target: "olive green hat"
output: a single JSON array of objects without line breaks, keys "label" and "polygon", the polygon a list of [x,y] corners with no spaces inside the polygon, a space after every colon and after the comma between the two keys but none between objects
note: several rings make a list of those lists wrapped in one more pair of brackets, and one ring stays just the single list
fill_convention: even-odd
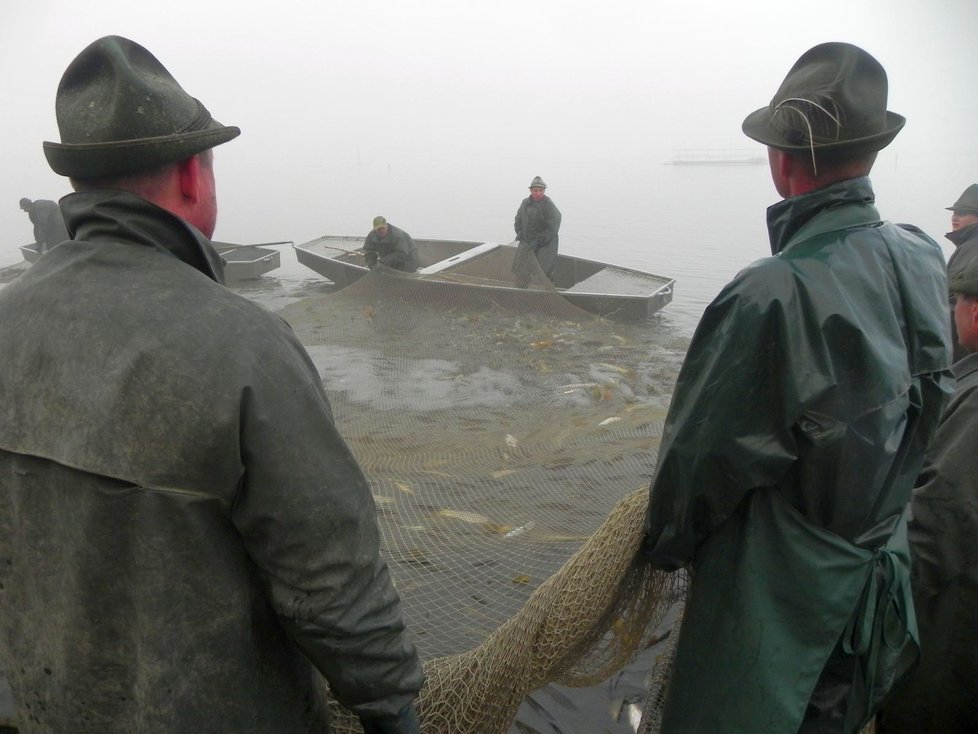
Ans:
[{"label": "olive green hat", "polygon": [[373,220],[373,229],[378,229],[387,226],[387,220],[382,216],[376,216]]},{"label": "olive green hat", "polygon": [[50,166],[57,174],[79,178],[90,178],[136,173],[183,160],[237,137],[240,128],[219,124],[199,101],[186,93],[162,64],[146,49],[133,41],[117,36],[106,36],[89,45],[68,66],[59,84],[56,100],[56,114],[62,142],[43,142],[44,151]]},{"label": "olive green hat", "polygon": [[978,242],[968,242],[958,247],[951,256],[947,265],[948,277],[948,292],[961,294],[978,298]]},{"label": "olive green hat", "polygon": [[972,213],[978,213],[978,184],[969,185],[954,204],[946,209],[950,211],[956,211]]},{"label": "olive green hat", "polygon": [[531,182],[529,188],[541,188],[546,189],[547,185],[540,176],[535,176]]},{"label": "olive green hat", "polygon": [[748,115],[742,123],[743,132],[749,137],[773,148],[789,151],[833,151],[859,153],[877,151],[887,146],[904,126],[905,118],[886,109],[888,86],[885,70],[874,57],[859,47],[847,43],[831,42],[815,46],[800,57],[788,73],[769,105]]}]

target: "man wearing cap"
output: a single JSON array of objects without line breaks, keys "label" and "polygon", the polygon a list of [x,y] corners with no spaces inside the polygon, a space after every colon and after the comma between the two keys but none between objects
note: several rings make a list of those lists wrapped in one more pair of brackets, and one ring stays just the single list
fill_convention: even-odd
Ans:
[{"label": "man wearing cap", "polygon": [[946,209],[952,212],[951,222],[953,230],[945,235],[957,248],[968,242],[978,242],[978,184],[971,184],[964,191],[955,203]]},{"label": "man wearing cap", "polygon": [[316,368],[285,322],[221,286],[222,264],[210,241],[217,212],[212,148],[238,136],[239,129],[218,124],[145,48],[122,37],[102,37],[68,65],[55,100],[62,142],[43,145],[53,171],[69,177],[76,192],[61,200],[73,241],[55,249],[0,294],[0,605],[0,659],[6,661],[22,724],[31,732],[321,732],[330,730],[316,670],[324,676],[334,697],[361,717],[366,732],[418,732],[412,703],[422,683],[422,670],[403,623],[399,599],[379,553],[379,532],[368,484],[336,428]]},{"label": "man wearing cap", "polygon": [[376,216],[373,220],[373,227],[366,237],[363,249],[367,265],[371,270],[379,263],[389,268],[409,272],[416,272],[418,268],[418,259],[416,247],[411,237],[404,231],[388,223],[383,216]]},{"label": "man wearing cap", "polygon": [[27,213],[33,226],[33,233],[38,252],[44,253],[52,247],[70,238],[62,215],[57,203],[50,200],[32,200],[27,197],[20,199],[19,205],[21,209]]},{"label": "man wearing cap", "polygon": [[[978,244],[978,184],[973,184],[967,187],[955,203],[946,209],[952,212],[951,220],[952,230],[944,236],[954,244],[956,251],[952,256],[952,260],[957,254],[957,250],[967,243]],[[955,362],[966,356],[969,352],[958,340],[954,318],[954,308],[952,304],[951,311],[951,319],[953,346],[953,358]]]},{"label": "man wearing cap", "polygon": [[551,277],[557,259],[559,239],[558,233],[561,222],[561,214],[555,204],[545,193],[547,185],[540,176],[535,176],[529,185],[530,195],[522,201],[515,216],[514,227],[521,250],[530,251],[535,255],[541,269],[547,277]]},{"label": "man wearing cap", "polygon": [[768,147],[772,180],[783,200],[767,210],[772,255],[743,269],[707,308],[691,343],[672,399],[651,487],[643,554],[659,569],[692,568],[692,582],[663,712],[663,734],[857,732],[917,658],[904,509],[951,385],[946,273],[939,245],[918,230],[881,221],[868,175],[878,151],[891,142],[906,121],[886,109],[887,77],[881,65],[864,50],[846,43],[825,43],[808,50],[792,67],[770,104],[745,118],[743,132]]},{"label": "man wearing cap", "polygon": [[912,497],[909,527],[913,596],[920,637],[920,663],[881,714],[878,730],[881,734],[940,734],[978,731],[978,523],[978,240],[960,245],[947,266],[957,334],[966,355],[952,366],[956,381],[955,394],[942,416]]}]

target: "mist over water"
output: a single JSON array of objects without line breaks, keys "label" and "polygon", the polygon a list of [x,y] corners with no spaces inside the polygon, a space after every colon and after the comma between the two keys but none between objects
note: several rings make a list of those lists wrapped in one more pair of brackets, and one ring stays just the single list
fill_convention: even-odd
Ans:
[{"label": "mist over water", "polygon": [[[683,336],[691,335],[706,305],[743,266],[770,253],[765,220],[765,208],[779,200],[765,165],[671,166],[669,152],[630,159],[568,159],[545,169],[525,165],[519,155],[463,165],[458,161],[414,161],[407,155],[387,161],[346,161],[324,163],[321,178],[282,179],[267,207],[257,212],[242,204],[242,179],[232,165],[217,168],[220,214],[215,239],[246,244],[286,240],[301,243],[325,234],[366,235],[374,215],[382,214],[415,237],[507,242],[514,238],[512,219],[533,175],[540,175],[548,182],[548,192],[562,212],[561,252],[675,277],[675,300],[662,311],[660,320]],[[953,249],[943,234],[950,229],[950,213],[945,210],[976,175],[955,155],[897,154],[883,150],[871,175],[881,215],[886,219],[915,224],[941,244],[946,255]],[[320,277],[297,263],[290,247],[284,247],[281,268],[265,276],[289,280]],[[18,245],[30,240],[30,227],[25,214],[22,241],[0,247],[0,267],[21,261]]]}]

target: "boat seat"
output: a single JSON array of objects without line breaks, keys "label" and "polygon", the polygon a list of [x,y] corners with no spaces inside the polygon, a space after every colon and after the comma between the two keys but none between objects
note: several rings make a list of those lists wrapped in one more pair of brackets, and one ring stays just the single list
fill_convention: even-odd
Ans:
[{"label": "boat seat", "polygon": [[476,246],[457,254],[426,267],[419,269],[418,273],[424,275],[442,272],[462,263],[472,260],[494,251],[502,246],[497,243],[487,242]]}]

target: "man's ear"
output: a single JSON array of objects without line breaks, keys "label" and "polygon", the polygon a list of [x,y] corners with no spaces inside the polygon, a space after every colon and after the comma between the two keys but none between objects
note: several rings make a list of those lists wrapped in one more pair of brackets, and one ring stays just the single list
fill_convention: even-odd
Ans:
[{"label": "man's ear", "polygon": [[969,318],[973,326],[978,327],[978,297],[969,299],[968,303],[969,307],[968,312]]},{"label": "man's ear", "polygon": [[200,180],[201,164],[199,155],[195,155],[178,163],[178,169],[182,196],[190,203],[195,204],[199,201],[200,195]]}]

